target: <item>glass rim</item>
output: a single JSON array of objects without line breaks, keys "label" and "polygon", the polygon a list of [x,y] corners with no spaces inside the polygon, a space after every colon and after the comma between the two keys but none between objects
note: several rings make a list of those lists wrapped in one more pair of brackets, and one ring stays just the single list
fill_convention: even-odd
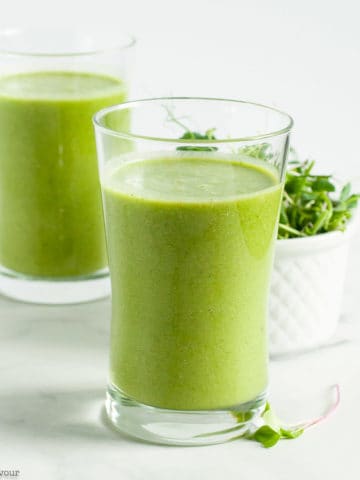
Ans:
[{"label": "glass rim", "polygon": [[[123,103],[104,108],[95,113],[93,120],[95,127],[104,133],[116,137],[131,140],[142,140],[171,143],[176,143],[197,144],[201,145],[208,144],[231,143],[256,141],[277,136],[283,135],[291,131],[294,124],[293,118],[285,112],[279,109],[263,104],[249,101],[214,97],[196,97],[178,96],[176,97],[158,97],[141,99],[123,102]],[[194,101],[217,102],[225,102],[250,106],[267,110],[280,115],[287,119],[287,125],[280,129],[249,136],[220,139],[192,139],[168,138],[135,134],[124,132],[107,127],[102,124],[102,121],[107,115],[117,111],[125,110],[130,108],[153,102],[156,103],[162,101]]]},{"label": "glass rim", "polygon": [[[124,51],[129,49],[136,45],[136,37],[128,33],[124,33],[121,35],[124,40],[123,42],[106,47],[86,49],[80,51],[56,52],[26,51],[23,49],[2,48],[0,43],[0,55],[7,55],[5,56],[32,58],[30,57],[41,58],[56,58],[79,57],[101,55],[109,52]],[[9,36],[34,32],[46,32],[48,31],[67,32],[71,31],[76,32],[76,28],[58,28],[54,29],[38,28],[25,28],[12,27],[8,28],[4,28],[0,29],[0,38]]]}]

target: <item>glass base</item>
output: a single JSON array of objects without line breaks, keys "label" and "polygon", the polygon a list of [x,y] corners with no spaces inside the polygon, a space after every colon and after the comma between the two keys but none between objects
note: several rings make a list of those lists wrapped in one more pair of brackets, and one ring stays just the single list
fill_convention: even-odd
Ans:
[{"label": "glass base", "polygon": [[41,304],[71,304],[82,303],[92,301],[109,296],[111,291],[110,279],[107,268],[92,275],[80,277],[58,278],[48,278],[25,276],[3,269],[0,272],[0,294],[20,301]]},{"label": "glass base", "polygon": [[266,404],[266,396],[265,392],[252,401],[226,409],[220,410],[194,411],[181,411],[151,407],[137,402],[129,398],[113,385],[109,385],[107,390],[106,407],[107,414],[113,426],[117,429],[131,436],[153,443],[171,445],[198,446],[222,443],[252,431],[259,426],[259,421]]}]

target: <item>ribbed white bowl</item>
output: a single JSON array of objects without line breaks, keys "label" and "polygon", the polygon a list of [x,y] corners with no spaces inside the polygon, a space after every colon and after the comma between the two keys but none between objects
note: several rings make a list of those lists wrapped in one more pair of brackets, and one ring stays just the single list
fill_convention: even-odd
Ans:
[{"label": "ribbed white bowl", "polygon": [[335,332],[339,319],[342,301],[349,248],[349,244],[359,222],[359,213],[349,224],[346,232],[332,232],[311,237],[282,240],[276,241],[275,260],[271,286],[269,313],[269,329],[270,355],[275,356],[314,348],[326,343]]}]

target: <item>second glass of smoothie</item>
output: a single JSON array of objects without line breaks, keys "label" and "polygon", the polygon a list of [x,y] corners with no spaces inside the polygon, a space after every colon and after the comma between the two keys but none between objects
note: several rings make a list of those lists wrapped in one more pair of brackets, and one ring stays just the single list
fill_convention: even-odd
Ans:
[{"label": "second glass of smoothie", "polygon": [[[93,114],[101,108],[125,101],[128,95],[128,67],[134,42],[132,38],[115,36],[101,37],[101,42],[91,33],[68,31],[35,31],[8,30],[0,34],[0,276],[0,293],[22,300],[41,303],[72,303],[90,300],[107,295],[109,291],[107,260],[92,121]],[[126,112],[118,118],[118,126],[124,128],[128,119]]]},{"label": "second glass of smoothie", "polygon": [[[265,106],[230,100],[187,98],[164,98],[130,102],[100,111],[94,118],[98,151],[112,289],[112,317],[110,367],[107,407],[109,418],[117,428],[139,438],[158,443],[193,445],[223,442],[252,428],[265,405],[268,380],[267,358],[267,301],[289,138],[292,120],[284,113]],[[118,120],[125,112],[132,120],[124,127],[118,127]]]}]

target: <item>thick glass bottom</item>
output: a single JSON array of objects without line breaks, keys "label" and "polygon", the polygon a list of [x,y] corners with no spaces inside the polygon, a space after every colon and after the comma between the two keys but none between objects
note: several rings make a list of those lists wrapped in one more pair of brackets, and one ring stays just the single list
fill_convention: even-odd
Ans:
[{"label": "thick glass bottom", "polygon": [[265,407],[266,399],[266,392],[262,393],[252,401],[226,409],[201,411],[181,411],[152,407],[137,402],[128,397],[115,386],[109,385],[107,390],[106,409],[108,417],[115,428],[131,436],[153,443],[172,445],[196,446],[222,443],[240,436],[258,427],[260,417]]},{"label": "thick glass bottom", "polygon": [[0,294],[20,301],[41,304],[72,304],[88,302],[109,296],[111,291],[108,269],[101,270],[90,275],[85,276],[62,278],[53,278],[33,277],[19,274],[2,268],[0,272]]}]

